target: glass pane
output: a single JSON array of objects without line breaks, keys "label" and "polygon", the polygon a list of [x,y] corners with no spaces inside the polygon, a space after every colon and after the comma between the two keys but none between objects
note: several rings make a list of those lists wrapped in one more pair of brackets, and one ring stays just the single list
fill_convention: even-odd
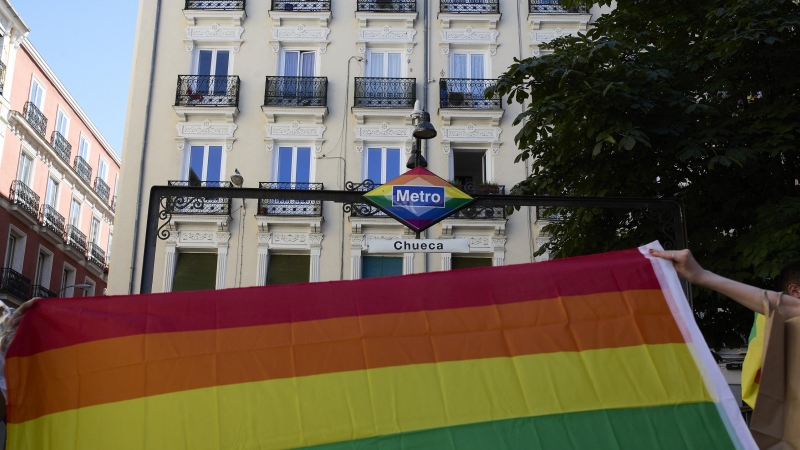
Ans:
[{"label": "glass pane", "polygon": [[292,182],[292,169],[293,147],[280,147],[278,155],[277,182]]},{"label": "glass pane", "polygon": [[197,75],[211,75],[212,50],[201,50],[199,53],[199,57],[197,71]]},{"label": "glass pane", "polygon": [[221,164],[222,166],[222,146],[210,146],[205,181],[222,181]]},{"label": "glass pane", "polygon": [[378,53],[374,52],[370,54],[368,62],[368,77],[384,77],[384,53]]},{"label": "glass pane", "polygon": [[101,179],[105,181],[106,180],[107,172],[107,164],[104,160],[100,159],[99,162],[98,175]]},{"label": "glass pane", "polygon": [[80,213],[80,203],[77,201],[73,200],[72,202],[70,216],[70,225],[77,227],[79,226],[78,222]]},{"label": "glass pane", "polygon": [[284,59],[283,76],[298,76],[298,68],[299,52],[295,51],[288,51],[284,53]]},{"label": "glass pane", "polygon": [[46,204],[50,206],[55,206],[55,200],[57,193],[58,184],[52,178],[48,178],[48,182],[46,194]]},{"label": "glass pane", "polygon": [[400,53],[388,53],[388,63],[387,78],[400,78],[402,75],[402,58]]},{"label": "glass pane", "polygon": [[202,146],[192,146],[190,152],[190,157],[188,177],[188,181],[193,182],[198,182],[203,180],[203,167],[205,152],[205,148]]},{"label": "glass pane", "polygon": [[383,183],[382,174],[382,148],[369,148],[367,151],[367,178],[378,184]]},{"label": "glass pane", "polygon": [[402,275],[402,257],[391,257],[369,256],[364,256],[362,259],[362,278],[373,278],[385,276],[395,276]]},{"label": "glass pane", "polygon": [[302,55],[301,67],[300,76],[307,77],[313,77],[315,74],[315,52],[303,52]]},{"label": "glass pane", "polygon": [[452,54],[452,78],[462,79],[467,78],[467,55],[463,54]]},{"label": "glass pane", "polygon": [[176,292],[200,290],[211,290],[216,288],[216,277],[217,253],[180,253],[176,265],[172,291]]},{"label": "glass pane", "polygon": [[269,258],[267,282],[268,285],[288,284],[304,283],[309,282],[310,270],[310,255],[270,255]]},{"label": "glass pane", "polygon": [[472,79],[484,79],[484,56],[481,54],[471,54],[470,57],[470,68],[471,72],[470,77]]},{"label": "glass pane", "polygon": [[56,129],[61,135],[66,137],[66,131],[67,121],[65,116],[59,109],[57,119]]},{"label": "glass pane", "polygon": [[225,50],[225,51],[219,50],[221,51],[217,51],[217,55],[214,75],[221,76],[228,76],[229,58],[229,51]]},{"label": "glass pane", "polygon": [[85,138],[81,137],[80,139],[79,148],[79,156],[85,160],[88,160],[88,142]]},{"label": "glass pane", "polygon": [[453,270],[470,268],[485,267],[492,267],[493,263],[492,258],[459,257],[453,256],[451,262],[451,267]]},{"label": "glass pane", "polygon": [[32,161],[26,154],[22,153],[20,159],[17,179],[21,181],[26,185],[30,187],[31,184],[30,179],[31,168],[32,164]]},{"label": "glass pane", "polygon": [[90,237],[91,235],[91,242],[97,243],[98,242],[100,225],[98,220],[94,218],[92,220]]},{"label": "glass pane", "polygon": [[387,149],[386,154],[386,177],[383,183],[390,181],[400,175],[400,157],[401,153],[400,149]]},{"label": "glass pane", "polygon": [[297,156],[295,178],[295,182],[300,183],[308,183],[310,180],[311,148],[297,148]]}]

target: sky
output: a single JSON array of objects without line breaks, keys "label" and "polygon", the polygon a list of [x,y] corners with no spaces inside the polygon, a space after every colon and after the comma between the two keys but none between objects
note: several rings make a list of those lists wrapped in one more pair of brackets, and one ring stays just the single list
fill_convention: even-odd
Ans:
[{"label": "sky", "polygon": [[29,39],[117,153],[121,156],[138,7],[138,0],[9,0],[30,29]]}]

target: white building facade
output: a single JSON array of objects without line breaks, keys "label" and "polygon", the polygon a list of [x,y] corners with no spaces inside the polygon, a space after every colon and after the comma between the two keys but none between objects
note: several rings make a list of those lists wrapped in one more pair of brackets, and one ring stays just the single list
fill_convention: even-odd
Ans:
[{"label": "white building facade", "polygon": [[[514,118],[522,111],[520,104],[504,105],[499,98],[487,98],[484,92],[515,60],[539,54],[539,45],[560,35],[584,31],[601,10],[566,10],[552,0],[354,0],[277,0],[246,3],[242,0],[194,0],[178,1],[141,0],[118,203],[110,294],[139,292],[148,194],[153,185],[227,186],[236,168],[243,174],[245,187],[337,190],[383,183],[404,172],[413,144],[411,115],[416,99],[429,113],[439,136],[427,142],[424,153],[429,170],[470,192],[500,195],[527,176],[526,165],[513,163],[516,155]],[[470,253],[382,255],[368,252],[372,241],[412,236],[412,231],[367,207],[344,208],[332,203],[263,201],[219,198],[204,202],[170,203],[169,238],[158,243],[152,292],[223,288],[283,283],[341,280],[531,262],[544,239],[535,209],[524,208],[508,217],[502,208],[467,209],[424,232],[427,238],[468,239]]]}]

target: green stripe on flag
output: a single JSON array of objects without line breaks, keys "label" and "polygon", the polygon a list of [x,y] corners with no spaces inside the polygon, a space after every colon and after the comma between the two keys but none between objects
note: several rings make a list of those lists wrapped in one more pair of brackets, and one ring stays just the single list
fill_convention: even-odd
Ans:
[{"label": "green stripe on flag", "polygon": [[731,449],[735,447],[721,419],[716,404],[707,402],[654,407],[602,410],[523,418],[473,424],[390,435],[311,447],[322,450],[353,450],[376,449],[385,450],[418,449],[457,449],[462,450],[509,449],[556,450],[613,449],[627,450],[656,449],[694,449],[698,450]]}]

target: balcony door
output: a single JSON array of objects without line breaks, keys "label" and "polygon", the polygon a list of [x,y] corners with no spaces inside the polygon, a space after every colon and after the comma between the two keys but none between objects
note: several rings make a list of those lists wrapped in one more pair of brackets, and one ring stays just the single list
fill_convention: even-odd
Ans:
[{"label": "balcony door", "polygon": [[190,150],[188,172],[188,180],[191,185],[200,185],[200,182],[218,182],[222,180],[222,146],[204,146],[191,146]]},{"label": "balcony door", "polygon": [[[403,78],[403,54],[399,52],[390,52],[370,51],[367,58],[366,74],[368,78]],[[377,99],[384,98],[400,98],[406,96],[402,84],[375,80],[371,81],[367,80],[367,84],[365,90],[368,98]]]},{"label": "balcony door", "polygon": [[108,168],[108,163],[102,158],[99,159],[98,170],[98,177],[105,182],[107,178]]},{"label": "balcony door", "polygon": [[32,81],[30,94],[29,97],[29,101],[37,107],[41,111],[43,108],[43,104],[45,91],[44,88],[37,80],[33,79]]},{"label": "balcony door", "polygon": [[[449,99],[453,106],[459,106],[459,100],[466,102],[483,99],[485,87],[483,81],[486,71],[486,61],[487,59],[483,53],[452,53],[450,58],[451,64],[451,75],[453,79],[450,83],[449,87],[450,95]],[[452,95],[453,92],[462,94],[461,100],[458,95]],[[473,83],[469,81],[477,80]]]},{"label": "balcony door", "polygon": [[88,140],[83,136],[80,137],[79,145],[78,154],[82,159],[88,163],[89,153],[89,149],[90,145]]},{"label": "balcony door", "polygon": [[90,232],[90,242],[98,245],[100,238],[100,223],[98,219],[94,217],[92,217]]},{"label": "balcony door", "polygon": [[280,183],[301,183],[306,184],[310,182],[311,178],[311,147],[279,147],[277,156],[278,160],[277,163],[276,180]]},{"label": "balcony door", "polygon": [[316,76],[316,52],[312,51],[285,51],[283,59],[282,70],[284,77],[295,77],[295,80],[286,80],[282,87],[281,96],[291,98],[311,98],[314,94],[313,80],[309,79]]},{"label": "balcony door", "polygon": [[23,183],[28,187],[31,187],[32,183],[33,159],[23,152],[21,152],[20,157],[18,169],[17,179]]},{"label": "balcony door", "polygon": [[227,85],[227,77],[231,71],[231,65],[230,50],[224,49],[202,49],[198,51],[198,57],[195,68],[195,75],[199,76],[192,87],[191,83],[189,88],[197,95],[209,94],[216,95],[224,95],[228,92]]},{"label": "balcony door", "polygon": [[48,177],[48,181],[46,193],[45,198],[45,204],[57,210],[56,203],[59,185],[57,181],[51,177]]},{"label": "balcony door", "polygon": [[81,228],[80,227],[80,215],[81,205],[79,201],[73,199],[71,205],[70,209],[69,224],[77,229]]},{"label": "balcony door", "polygon": [[66,139],[67,135],[68,119],[66,115],[60,108],[57,113],[56,128],[54,129]]},{"label": "balcony door", "polygon": [[377,184],[383,184],[400,175],[401,171],[401,148],[374,147],[366,149],[366,178],[371,180]]}]

